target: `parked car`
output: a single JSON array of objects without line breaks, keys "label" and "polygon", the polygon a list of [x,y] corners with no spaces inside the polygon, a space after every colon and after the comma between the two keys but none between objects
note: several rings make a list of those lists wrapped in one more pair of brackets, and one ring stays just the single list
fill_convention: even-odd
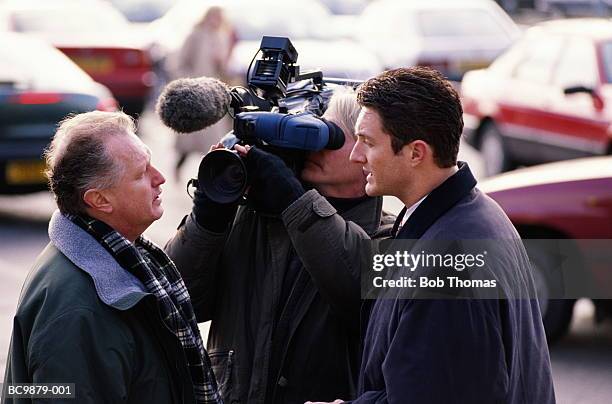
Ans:
[{"label": "parked car", "polygon": [[334,32],[330,23],[330,12],[318,1],[303,2],[294,0],[285,1],[280,8],[278,1],[262,0],[255,2],[240,0],[229,0],[224,2],[212,1],[183,0],[171,9],[165,16],[151,24],[150,30],[152,38],[156,38],[157,48],[164,50],[169,61],[180,47],[194,25],[211,5],[216,4],[222,6],[234,28],[237,40],[229,65],[230,74],[243,79],[252,58],[259,48],[262,36],[285,36],[290,38],[299,54],[298,63],[302,71],[320,68],[326,76],[333,77],[364,79],[383,71],[376,55],[353,41],[334,38]]},{"label": "parked car", "polygon": [[[46,189],[46,182],[43,175],[44,163],[41,156],[56,130],[58,122],[71,113],[78,113],[96,110],[116,110],[117,103],[108,89],[93,80],[67,57],[49,44],[20,34],[4,32],[0,34],[0,121],[0,194],[26,193]],[[32,62],[35,54],[36,63]]]},{"label": "parked car", "polygon": [[108,87],[122,106],[129,112],[137,113],[141,111],[151,89],[155,83],[155,75],[152,70],[152,64],[143,35],[139,35],[121,14],[109,2],[98,0],[56,0],[52,1],[34,0],[6,0],[0,3],[0,24],[12,31],[32,34],[47,40],[67,55],[94,79]]},{"label": "parked car", "polygon": [[[570,268],[572,278],[598,286],[605,296],[612,296],[612,269],[610,265],[610,246],[609,241],[612,237],[612,156],[603,156],[553,163],[512,171],[480,182],[479,187],[500,204],[515,226],[523,239],[560,239],[564,249],[574,251],[571,256],[582,257],[577,265]],[[526,240],[529,255],[535,270],[534,275],[538,289],[547,337],[552,342],[564,335],[568,329],[572,316],[575,299],[556,299],[551,296],[552,283],[560,280],[546,276],[554,271],[555,259],[553,251],[546,248],[541,244],[532,243]],[[594,300],[598,319],[612,315],[612,300]],[[606,249],[602,261],[591,257],[594,239],[604,241],[600,244]],[[573,297],[594,297],[590,296],[568,296]]]},{"label": "parked car", "polygon": [[505,12],[492,0],[445,0],[411,1],[381,0],[372,2],[363,12],[357,23],[356,36],[369,49],[379,55],[385,68],[419,65],[432,67],[440,71],[451,80],[460,80],[466,71],[487,66],[520,36],[520,30]]},{"label": "parked car", "polygon": [[523,38],[488,68],[467,73],[461,85],[464,111],[465,135],[467,142],[482,151],[488,175],[506,171],[518,165],[528,165],[593,155],[603,155],[611,153],[612,88],[612,21],[600,19],[575,19],[542,23],[528,30]]}]

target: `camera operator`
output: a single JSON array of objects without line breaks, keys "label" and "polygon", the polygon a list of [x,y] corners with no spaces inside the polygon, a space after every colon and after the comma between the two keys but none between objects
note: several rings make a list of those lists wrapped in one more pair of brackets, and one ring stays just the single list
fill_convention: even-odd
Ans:
[{"label": "camera operator", "polygon": [[[199,189],[195,191],[193,212],[184,219],[176,234],[166,246],[167,253],[173,259],[187,284],[198,322],[212,320],[208,343],[209,354],[225,403],[293,403],[315,398],[324,401],[342,397],[354,397],[357,372],[359,368],[359,338],[360,285],[356,253],[349,255],[345,251],[357,250],[360,239],[388,237],[394,218],[382,213],[382,199],[365,195],[365,176],[361,165],[349,162],[349,154],[355,142],[354,127],[360,109],[354,92],[347,90],[334,94],[324,117],[342,128],[346,139],[342,149],[313,152],[307,158],[301,174],[303,185],[280,158],[257,148],[236,148],[244,154],[250,182],[247,206],[240,206],[214,203]],[[298,243],[302,232],[316,232],[321,240],[316,246]]]}]

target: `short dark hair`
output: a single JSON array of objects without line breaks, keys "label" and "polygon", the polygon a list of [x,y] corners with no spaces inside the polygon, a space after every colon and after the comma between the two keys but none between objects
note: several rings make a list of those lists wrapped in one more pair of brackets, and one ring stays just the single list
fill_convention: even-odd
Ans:
[{"label": "short dark hair", "polygon": [[438,71],[425,67],[411,67],[390,70],[366,81],[358,88],[357,97],[360,106],[372,108],[380,115],[384,132],[391,134],[391,144],[395,153],[399,152],[403,146],[415,140],[423,140],[432,147],[437,165],[441,167],[450,167],[456,164],[460,140],[463,128],[463,114],[459,96],[450,83]]},{"label": "short dark hair", "polygon": [[112,112],[95,111],[69,116],[61,122],[57,131],[49,147],[45,152],[45,157],[47,164],[46,174],[60,212],[67,214],[80,214],[85,213],[86,205],[83,199],[86,190],[94,188],[103,189],[111,187],[119,180],[123,172],[123,164],[117,161],[107,152],[106,141],[111,136],[122,136],[135,131],[134,119],[122,112]]}]

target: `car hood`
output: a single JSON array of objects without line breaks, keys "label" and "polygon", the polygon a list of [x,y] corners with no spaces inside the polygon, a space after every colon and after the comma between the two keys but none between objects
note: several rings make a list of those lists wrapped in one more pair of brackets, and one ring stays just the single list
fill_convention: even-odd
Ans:
[{"label": "car hood", "polygon": [[[302,73],[312,70],[321,69],[325,77],[333,77],[363,80],[374,76],[382,71],[382,65],[374,54],[352,40],[334,40],[330,41],[314,40],[297,40],[292,42],[298,53],[298,64]],[[243,77],[255,52],[259,49],[260,41],[240,41],[234,48],[229,66],[231,73]]]},{"label": "car hood", "polygon": [[517,170],[486,179],[479,183],[479,188],[483,191],[488,193],[517,188],[527,187],[553,183],[577,181],[590,179],[605,178],[612,177],[612,156],[604,156],[600,157],[591,157],[580,159],[556,162]]}]

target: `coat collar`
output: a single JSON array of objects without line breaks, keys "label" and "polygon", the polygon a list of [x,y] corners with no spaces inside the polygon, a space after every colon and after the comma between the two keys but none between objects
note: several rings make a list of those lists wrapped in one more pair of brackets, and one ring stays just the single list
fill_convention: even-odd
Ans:
[{"label": "coat collar", "polygon": [[148,294],[144,286],[136,277],[119,265],[109,252],[90,235],[59,212],[55,210],[49,224],[49,236],[51,241],[56,247],[63,254],[74,264],[89,275],[93,280],[97,294],[105,304],[119,310],[126,310],[132,307]]},{"label": "coat collar", "polygon": [[435,221],[470,193],[476,185],[477,182],[470,170],[468,164],[464,162],[458,162],[459,170],[431,192],[422,202],[408,219],[399,232],[397,230],[406,211],[405,207],[398,216],[393,229],[393,233],[397,239],[419,239]]}]

